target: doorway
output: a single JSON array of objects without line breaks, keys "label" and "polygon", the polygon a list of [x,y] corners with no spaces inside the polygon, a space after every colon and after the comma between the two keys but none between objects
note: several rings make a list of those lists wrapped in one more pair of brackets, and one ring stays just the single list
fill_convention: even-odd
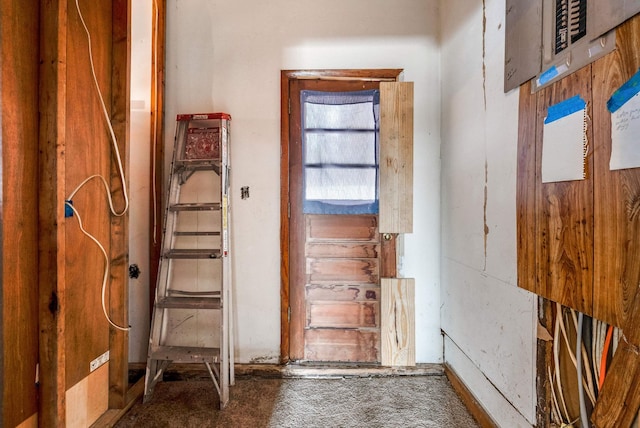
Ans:
[{"label": "doorway", "polygon": [[[375,94],[381,81],[398,81],[402,69],[375,70],[283,71],[281,77],[281,252],[282,256],[281,269],[281,353],[283,361],[315,361],[375,363],[380,362],[380,277],[394,277],[396,273],[395,235],[386,234],[382,240],[378,228],[377,194],[378,176],[377,169],[378,149],[376,136],[372,147],[370,125],[351,125],[340,119],[340,125],[320,125],[315,129],[305,117],[305,106],[357,104],[375,110]],[[334,147],[325,151],[320,160],[313,158],[319,133],[332,135],[319,139]],[[359,148],[350,155],[343,154],[339,141],[355,141]],[[344,186],[335,194],[330,185],[346,181],[356,185],[344,194]],[[373,180],[375,188],[361,181]],[[368,99],[353,100],[354,94]],[[341,104],[340,97],[351,100]],[[377,132],[376,123],[372,131]]]}]

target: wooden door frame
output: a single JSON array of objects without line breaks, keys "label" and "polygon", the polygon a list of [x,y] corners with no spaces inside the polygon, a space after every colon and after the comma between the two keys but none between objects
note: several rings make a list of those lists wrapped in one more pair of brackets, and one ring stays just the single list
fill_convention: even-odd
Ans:
[{"label": "wooden door frame", "polygon": [[324,80],[383,81],[397,81],[401,80],[402,69],[369,69],[365,70],[351,69],[335,69],[331,70],[281,70],[281,159],[280,174],[281,190],[280,194],[281,208],[280,222],[281,282],[281,339],[280,362],[285,363],[289,361],[290,337],[290,263],[289,240],[290,236],[289,225],[289,181],[290,177],[289,164],[289,112],[290,82],[296,80],[313,79]]}]

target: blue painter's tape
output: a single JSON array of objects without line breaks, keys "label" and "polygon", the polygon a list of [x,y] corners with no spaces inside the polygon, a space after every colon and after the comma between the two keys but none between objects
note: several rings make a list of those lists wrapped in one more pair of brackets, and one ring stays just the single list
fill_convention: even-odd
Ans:
[{"label": "blue painter's tape", "polygon": [[543,85],[545,84],[557,76],[558,76],[559,73],[556,67],[557,66],[553,66],[541,74],[538,80],[539,81],[539,85]]},{"label": "blue painter's tape", "polygon": [[614,93],[607,102],[607,107],[610,113],[614,113],[623,105],[633,97],[640,91],[640,69],[630,79],[617,90]]},{"label": "blue painter's tape", "polygon": [[70,217],[72,217],[74,213],[72,208],[68,205],[72,205],[74,203],[70,200],[66,200],[65,203],[65,218]]},{"label": "blue painter's tape", "polygon": [[574,113],[584,109],[586,106],[586,102],[578,95],[573,97],[554,105],[549,107],[547,112],[547,116],[544,122],[546,124],[553,122]]}]

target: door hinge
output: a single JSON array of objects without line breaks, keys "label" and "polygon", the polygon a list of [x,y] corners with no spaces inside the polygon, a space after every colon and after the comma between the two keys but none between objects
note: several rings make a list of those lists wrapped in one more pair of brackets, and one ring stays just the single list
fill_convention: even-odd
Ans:
[{"label": "door hinge", "polygon": [[288,102],[288,113],[290,116],[291,112],[291,100],[289,97]]},{"label": "door hinge", "polygon": [[291,307],[288,307],[287,317],[287,321],[290,322],[291,320]]}]

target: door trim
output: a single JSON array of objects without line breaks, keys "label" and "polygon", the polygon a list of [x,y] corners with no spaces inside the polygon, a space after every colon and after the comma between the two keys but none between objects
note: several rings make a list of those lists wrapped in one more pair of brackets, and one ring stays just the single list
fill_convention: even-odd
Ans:
[{"label": "door trim", "polygon": [[290,335],[290,321],[289,317],[290,297],[290,279],[289,224],[289,113],[290,82],[296,80],[310,79],[327,80],[381,81],[400,81],[403,69],[370,69],[364,70],[352,69],[334,70],[281,70],[281,157],[280,174],[281,190],[280,194],[281,208],[280,222],[281,282],[281,340],[280,363],[285,363],[289,361]]}]

